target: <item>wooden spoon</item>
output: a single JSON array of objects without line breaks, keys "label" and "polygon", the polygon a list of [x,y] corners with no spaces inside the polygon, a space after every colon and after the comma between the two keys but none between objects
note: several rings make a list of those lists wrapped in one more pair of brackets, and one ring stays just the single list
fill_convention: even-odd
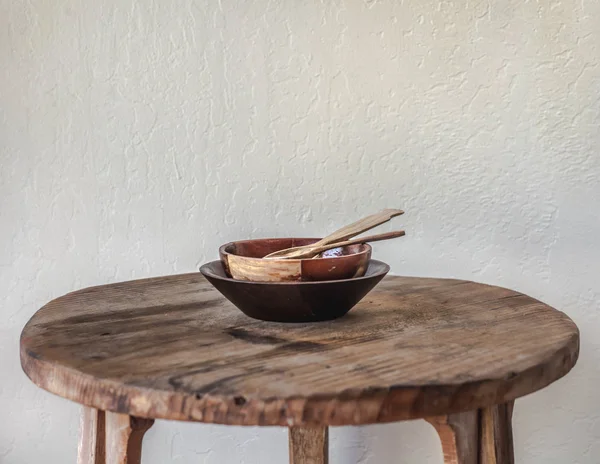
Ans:
[{"label": "wooden spoon", "polygon": [[[314,257],[324,251],[334,248],[357,244],[386,240],[403,236],[406,234],[404,230],[396,231],[356,238],[350,240],[337,242],[319,246],[315,246],[316,244],[305,246],[290,248],[276,252],[266,256],[265,259],[305,259]],[[285,252],[281,257],[276,254]]]},{"label": "wooden spoon", "polygon": [[[304,248],[308,249],[346,240],[357,235],[373,228],[390,220],[394,217],[404,214],[404,211],[397,209],[385,209],[380,212],[368,216],[341,228],[313,244],[300,247],[295,247],[268,254],[265,258],[286,258],[286,252],[294,252]],[[289,258],[294,258],[297,256],[289,256]]]}]

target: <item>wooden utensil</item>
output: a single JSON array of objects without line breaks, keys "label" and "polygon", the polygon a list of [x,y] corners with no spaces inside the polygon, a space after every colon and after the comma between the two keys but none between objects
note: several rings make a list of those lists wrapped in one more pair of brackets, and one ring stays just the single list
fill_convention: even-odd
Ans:
[{"label": "wooden utensil", "polygon": [[[315,243],[306,247],[312,248],[329,244],[343,241],[369,230],[392,219],[394,217],[404,214],[404,211],[397,209],[385,209],[380,212],[370,215],[351,224],[343,227],[334,232]],[[286,256],[285,252],[292,252],[292,249],[285,249],[270,254],[264,257],[269,258],[277,256],[279,258],[294,258],[298,256]],[[300,251],[300,247],[295,247],[293,251]]]},{"label": "wooden utensil", "polygon": [[290,248],[267,255],[264,259],[305,259],[314,257],[324,251],[334,248],[363,243],[379,241],[400,237],[406,235],[404,230],[390,232],[357,238],[349,240],[327,244],[320,246],[313,245]]}]

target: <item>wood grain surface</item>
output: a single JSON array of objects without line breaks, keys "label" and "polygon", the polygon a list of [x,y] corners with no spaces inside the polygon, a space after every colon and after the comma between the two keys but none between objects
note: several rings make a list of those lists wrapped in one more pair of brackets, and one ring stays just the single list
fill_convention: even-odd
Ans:
[{"label": "wood grain surface", "polygon": [[143,437],[147,430],[152,426],[154,421],[151,419],[138,418],[123,414],[108,412],[106,414],[106,464],[141,464],[142,443]]},{"label": "wood grain surface", "polygon": [[512,412],[514,405],[512,401],[508,403],[489,406],[484,408],[441,416],[425,418],[437,431],[442,445],[444,464],[514,464],[514,456],[512,430]]},{"label": "wood grain surface", "polygon": [[106,457],[105,454],[105,412],[97,410],[93,408],[83,407],[80,420],[80,438],[78,446],[78,451],[77,464],[105,464]]},{"label": "wood grain surface", "polygon": [[479,420],[480,410],[473,410],[444,416],[430,417],[426,419],[436,430],[440,438],[444,460],[444,464],[479,464],[479,428],[480,422]]},{"label": "wood grain surface", "polygon": [[400,277],[387,277],[345,317],[329,322],[295,324],[267,323],[247,318],[224,298],[198,273],[98,286],[71,293],[46,304],[27,324],[21,336],[21,360],[24,371],[40,387],[90,407],[143,417],[247,425],[315,426],[375,423],[449,414],[503,403],[538,390],[566,374],[577,361],[580,334],[572,321],[564,314],[532,298],[510,290],[466,281]]},{"label": "wood grain surface", "polygon": [[481,452],[480,464],[514,464],[514,456],[512,430],[512,414],[514,405],[512,401],[510,403],[491,406],[482,410],[480,418],[480,434],[481,438],[480,442]]},{"label": "wood grain surface", "polygon": [[329,441],[328,438],[328,427],[314,427],[310,428],[294,427],[289,428],[289,464],[328,464]]}]

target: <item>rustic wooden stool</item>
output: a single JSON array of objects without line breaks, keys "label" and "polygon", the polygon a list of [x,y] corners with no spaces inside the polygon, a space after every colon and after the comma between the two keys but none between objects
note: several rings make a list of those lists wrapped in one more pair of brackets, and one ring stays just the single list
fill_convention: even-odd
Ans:
[{"label": "rustic wooden stool", "polygon": [[502,464],[513,462],[511,416],[514,399],[542,388],[566,374],[577,361],[579,342],[578,329],[566,315],[525,295],[510,290],[460,280],[388,277],[346,316],[336,321],[306,324],[266,323],[247,318],[210,286],[199,273],[113,284],[81,290],[54,300],[37,312],[22,331],[20,360],[27,375],[40,387],[84,405],[78,463],[83,464],[140,463],[142,437],[155,418],[236,425],[289,426],[291,464],[328,463],[328,426],[370,424],[424,418],[434,426],[441,438],[445,463]]}]

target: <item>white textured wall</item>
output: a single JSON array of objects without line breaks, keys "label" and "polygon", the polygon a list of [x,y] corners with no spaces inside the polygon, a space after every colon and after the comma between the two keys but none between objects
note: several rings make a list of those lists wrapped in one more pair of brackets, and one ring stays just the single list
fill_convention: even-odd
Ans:
[{"label": "white textured wall", "polygon": [[[404,207],[409,213],[394,223],[406,225],[409,235],[400,242],[376,245],[375,256],[389,261],[395,274],[463,277],[513,287],[567,312],[582,328],[582,351],[579,364],[569,376],[543,391],[517,402],[515,424],[517,462],[527,464],[598,464],[600,449],[600,15],[598,0],[483,1],[393,0],[276,1],[264,0],[101,0],[0,0],[0,437],[0,463],[74,463],[79,407],[35,388],[19,370],[17,337],[28,318],[46,301],[79,287],[139,277],[190,271],[216,255],[217,245],[230,239],[290,234],[316,235],[383,207]],[[158,422],[144,443],[144,463],[282,463],[287,455],[286,431]],[[332,464],[439,464],[442,452],[432,431],[422,422],[333,430]]]}]

